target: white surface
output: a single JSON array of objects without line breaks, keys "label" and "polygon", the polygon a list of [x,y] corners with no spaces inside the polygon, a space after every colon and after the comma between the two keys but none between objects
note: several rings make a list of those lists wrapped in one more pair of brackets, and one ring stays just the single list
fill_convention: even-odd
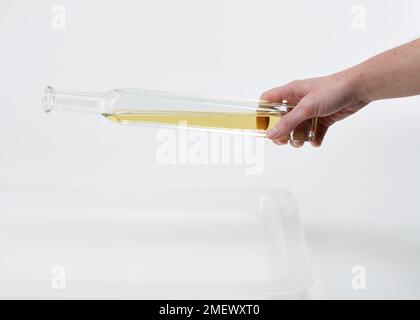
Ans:
[{"label": "white surface", "polygon": [[[354,64],[374,54],[418,36],[420,1],[390,1],[238,1],[191,1],[60,1],[67,11],[67,30],[51,29],[51,9],[56,1],[9,1],[0,3],[0,77],[2,110],[0,120],[0,180],[2,186],[43,187],[108,187],[228,185],[235,186],[275,185],[291,190],[299,202],[309,247],[315,264],[317,283],[312,289],[310,298],[420,298],[420,207],[418,199],[420,180],[419,122],[420,116],[420,97],[376,102],[353,117],[334,126],[320,149],[304,148],[297,150],[265,143],[264,170],[261,175],[249,176],[244,173],[246,165],[161,165],[156,160],[156,130],[116,126],[98,117],[74,114],[43,114],[41,107],[41,94],[46,85],[75,90],[103,90],[126,87],[201,93],[211,95],[257,98],[262,91],[294,79],[330,73]],[[356,4],[366,5],[367,29],[352,30],[352,7]],[[365,265],[367,273],[366,290],[352,290],[353,265]]]},{"label": "white surface", "polygon": [[[2,222],[0,226],[0,249],[2,262],[0,266],[0,298],[61,298],[65,297],[138,298],[286,298],[305,292],[313,282],[308,263],[306,246],[295,202],[290,195],[278,189],[245,189],[232,191],[228,189],[160,189],[154,190],[82,190],[64,190],[4,189],[0,191],[0,210],[2,214]],[[64,286],[58,289],[57,283]]]}]

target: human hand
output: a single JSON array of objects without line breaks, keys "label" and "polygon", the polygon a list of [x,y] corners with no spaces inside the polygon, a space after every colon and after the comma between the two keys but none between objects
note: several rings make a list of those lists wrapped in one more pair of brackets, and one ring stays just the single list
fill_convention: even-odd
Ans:
[{"label": "human hand", "polygon": [[[289,83],[283,86],[272,89],[263,93],[260,99],[273,102],[279,102],[285,99],[291,104],[297,105],[273,128],[267,132],[267,137],[277,144],[286,144],[289,140],[289,134],[303,125],[306,120],[316,117],[318,117],[317,128],[315,136],[311,144],[316,147],[320,146],[329,127],[336,122],[345,118],[361,109],[370,102],[364,99],[359,98],[354,85],[351,74],[344,72],[335,74],[328,76],[295,81]],[[294,140],[290,140],[290,144],[295,147],[300,147],[305,143],[302,141]]]}]

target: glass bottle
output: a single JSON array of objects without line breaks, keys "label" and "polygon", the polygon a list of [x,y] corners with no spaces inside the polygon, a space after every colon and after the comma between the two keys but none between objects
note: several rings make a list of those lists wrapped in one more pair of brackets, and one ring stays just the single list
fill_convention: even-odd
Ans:
[{"label": "glass bottle", "polygon": [[[53,89],[52,87],[47,87],[44,94],[43,106],[46,113],[53,110],[62,111],[74,111],[95,114],[99,114],[116,123],[140,125],[153,125],[169,127],[184,126],[194,129],[208,130],[265,136],[267,131],[276,125],[293,107],[284,100],[280,102],[273,102],[258,100],[253,100],[209,97],[195,94],[186,94],[147,90],[129,89],[115,89],[102,93],[77,92]],[[290,139],[302,141],[312,141],[315,135],[317,119],[313,118],[303,123],[290,135]]]}]

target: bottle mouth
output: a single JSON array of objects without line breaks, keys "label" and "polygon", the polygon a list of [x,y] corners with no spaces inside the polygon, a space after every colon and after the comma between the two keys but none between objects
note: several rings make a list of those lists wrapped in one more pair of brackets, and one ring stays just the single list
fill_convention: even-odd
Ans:
[{"label": "bottle mouth", "polygon": [[43,108],[45,112],[49,112],[52,110],[54,102],[55,97],[54,93],[54,89],[50,86],[47,86],[44,92],[43,103]]}]

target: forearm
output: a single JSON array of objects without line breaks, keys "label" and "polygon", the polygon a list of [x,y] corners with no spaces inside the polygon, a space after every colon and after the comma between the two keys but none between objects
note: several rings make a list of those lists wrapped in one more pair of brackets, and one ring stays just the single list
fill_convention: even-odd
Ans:
[{"label": "forearm", "polygon": [[366,102],[382,99],[401,97],[420,94],[420,39],[411,42],[395,48],[375,56],[360,64],[345,71],[354,87],[355,93],[360,99]]}]

